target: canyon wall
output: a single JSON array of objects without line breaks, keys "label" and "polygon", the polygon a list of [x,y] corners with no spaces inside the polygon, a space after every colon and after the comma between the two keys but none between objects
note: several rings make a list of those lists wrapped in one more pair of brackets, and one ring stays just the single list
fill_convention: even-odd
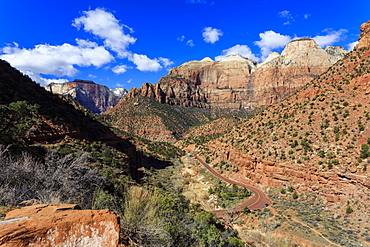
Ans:
[{"label": "canyon wall", "polygon": [[61,83],[52,83],[45,87],[45,89],[54,93],[64,95],[72,98],[77,101],[88,109],[95,113],[102,113],[115,106],[119,101],[126,94],[126,90],[122,88],[113,89],[111,90],[105,86],[100,85],[95,83],[91,81],[79,80],[75,80],[71,82]]},{"label": "canyon wall", "polygon": [[322,49],[313,39],[301,39],[293,41],[286,46],[281,55],[275,52],[271,54],[264,62],[259,64],[249,59],[236,55],[228,56],[218,63],[209,58],[198,61],[191,61],[172,69],[167,76],[161,78],[157,84],[146,83],[140,88],[133,88],[128,92],[127,97],[133,97],[140,95],[156,99],[158,102],[188,107],[209,108],[252,109],[265,105],[270,105],[295,92],[301,88],[314,78],[324,72],[337,61],[345,56],[349,52],[340,47],[329,47]]}]

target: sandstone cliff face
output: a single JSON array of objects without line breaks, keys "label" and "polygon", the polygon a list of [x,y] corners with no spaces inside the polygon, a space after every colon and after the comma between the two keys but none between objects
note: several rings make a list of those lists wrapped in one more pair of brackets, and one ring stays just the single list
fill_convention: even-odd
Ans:
[{"label": "sandstone cliff face", "polygon": [[286,46],[281,55],[264,64],[252,74],[252,79],[255,90],[254,96],[255,100],[253,107],[256,107],[260,105],[270,105],[296,92],[313,79],[324,72],[333,64],[343,57],[348,52],[340,47],[329,47],[325,50],[320,47],[313,39],[302,39],[293,41]]},{"label": "sandstone cliff face", "polygon": [[94,113],[100,113],[106,111],[114,106],[118,103],[120,98],[124,96],[126,91],[125,89],[121,89],[109,90],[107,87],[93,83],[92,81],[74,80],[75,81],[58,84],[60,83],[52,83],[45,87],[48,91],[59,94],[71,97],[85,107],[90,110]]},{"label": "sandstone cliff face", "polygon": [[138,95],[153,98],[162,103],[181,105],[187,107],[211,108],[252,109],[264,105],[270,105],[295,92],[301,88],[315,77],[327,70],[330,66],[343,57],[347,52],[341,47],[329,47],[324,50],[311,39],[302,39],[290,42],[281,54],[273,53],[260,65],[249,59],[236,55],[229,56],[220,62],[215,62],[208,58],[198,61],[191,61],[173,69],[155,85],[146,83],[140,88],[130,90],[127,96],[132,97]]},{"label": "sandstone cliff face", "polygon": [[359,39],[359,44],[355,47],[358,49],[362,48],[366,48],[370,47],[370,21],[366,22],[368,23],[363,23],[360,28],[361,32]]},{"label": "sandstone cliff face", "polygon": [[78,210],[78,205],[55,205],[43,204],[23,208],[9,212],[4,221],[0,221],[0,245],[6,247],[33,246],[76,246],[74,247],[99,246],[114,247],[118,246],[119,236],[119,225],[118,216],[108,210]]}]

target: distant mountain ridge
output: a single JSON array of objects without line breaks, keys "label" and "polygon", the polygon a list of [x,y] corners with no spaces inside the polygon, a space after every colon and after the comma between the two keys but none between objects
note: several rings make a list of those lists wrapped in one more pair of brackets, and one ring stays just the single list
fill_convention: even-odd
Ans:
[{"label": "distant mountain ridge", "polygon": [[77,101],[88,109],[95,113],[100,113],[104,112],[113,107],[119,102],[119,99],[125,96],[127,92],[127,90],[123,88],[110,89],[107,87],[94,83],[96,82],[77,79],[71,82],[59,83],[52,83],[46,86],[45,89],[51,92],[59,94],[70,97]]},{"label": "distant mountain ridge", "polygon": [[191,61],[172,69],[167,76],[161,78],[157,84],[144,83],[141,88],[133,88],[128,92],[127,97],[134,97],[138,95],[156,99],[158,102],[188,107],[209,108],[252,109],[265,105],[270,105],[292,94],[301,88],[314,78],[324,72],[337,61],[345,56],[349,52],[340,47],[333,47],[329,46],[325,49],[321,48],[313,39],[300,39],[289,42],[281,54],[274,52],[261,64],[239,55],[233,55],[225,58],[220,62],[216,62],[209,58],[198,61]]}]

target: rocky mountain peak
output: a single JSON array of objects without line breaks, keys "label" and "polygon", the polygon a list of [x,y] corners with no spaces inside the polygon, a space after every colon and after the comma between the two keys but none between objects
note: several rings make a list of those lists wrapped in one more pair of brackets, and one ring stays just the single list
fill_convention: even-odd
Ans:
[{"label": "rocky mountain peak", "polygon": [[91,81],[76,79],[71,82],[59,83],[52,83],[46,86],[45,89],[54,93],[64,95],[72,98],[77,101],[88,109],[95,113],[100,113],[105,111],[115,106],[119,101],[119,99],[125,95],[127,91],[123,88],[119,89],[115,89],[111,91],[108,87],[97,84]]},{"label": "rocky mountain peak", "polygon": [[110,89],[111,92],[116,96],[120,98],[124,97],[127,93],[127,90],[124,88],[116,88],[114,89]]},{"label": "rocky mountain peak", "polygon": [[73,82],[80,83],[91,84],[95,84],[95,82],[88,80],[74,79]]},{"label": "rocky mountain peak", "polygon": [[369,48],[370,46],[370,21],[369,21],[365,23],[363,23],[360,27],[361,33],[359,39],[359,44],[355,47],[359,49],[362,48]]},{"label": "rocky mountain peak", "polygon": [[214,62],[210,57],[206,57],[204,58],[199,62]]},{"label": "rocky mountain peak", "polygon": [[266,59],[261,63],[257,65],[257,67],[261,67],[262,65],[267,63],[280,56],[281,55],[277,52],[274,52],[270,53]]},{"label": "rocky mountain peak", "polygon": [[301,39],[294,40],[287,44],[285,48],[282,52],[281,55],[286,56],[298,56],[314,49],[321,50],[323,49],[312,39],[308,38],[303,38]]},{"label": "rocky mountain peak", "polygon": [[249,60],[249,59],[246,58],[238,54],[233,54],[235,55],[230,55],[224,58],[224,60],[223,58],[221,62],[237,61],[245,62]]}]

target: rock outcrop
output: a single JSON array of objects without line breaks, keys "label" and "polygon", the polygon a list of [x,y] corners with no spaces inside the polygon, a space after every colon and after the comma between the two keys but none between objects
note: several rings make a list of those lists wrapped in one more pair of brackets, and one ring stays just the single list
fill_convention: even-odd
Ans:
[{"label": "rock outcrop", "polygon": [[71,82],[61,83],[52,83],[45,87],[47,90],[57,94],[68,96],[79,102],[82,105],[94,113],[100,113],[106,111],[111,108],[115,106],[119,101],[127,92],[124,88],[119,88],[110,90],[105,86],[100,85],[95,83],[91,81],[79,80],[75,80]]},{"label": "rock outcrop", "polygon": [[370,21],[367,22],[362,24],[360,28],[361,32],[359,39],[359,43],[356,47],[357,49],[366,48],[370,47]]},{"label": "rock outcrop", "polygon": [[109,210],[79,210],[78,205],[63,204],[59,205],[42,204],[30,206],[15,210],[8,213],[4,221],[0,221],[0,245],[4,247],[35,246],[70,246],[79,247],[94,246],[117,247],[119,240],[119,217]]},{"label": "rock outcrop", "polygon": [[138,95],[153,98],[162,103],[181,105],[187,107],[245,109],[252,109],[264,105],[270,105],[295,92],[301,88],[314,78],[325,71],[348,52],[340,47],[329,47],[324,50],[311,39],[301,39],[293,41],[286,46],[281,55],[275,52],[270,55],[264,62],[260,64],[239,55],[233,55],[225,58],[220,62],[216,62],[209,58],[198,61],[191,61],[172,69],[168,75],[160,79],[156,85],[145,83],[140,89],[134,88],[128,92],[127,97],[134,97]]}]

